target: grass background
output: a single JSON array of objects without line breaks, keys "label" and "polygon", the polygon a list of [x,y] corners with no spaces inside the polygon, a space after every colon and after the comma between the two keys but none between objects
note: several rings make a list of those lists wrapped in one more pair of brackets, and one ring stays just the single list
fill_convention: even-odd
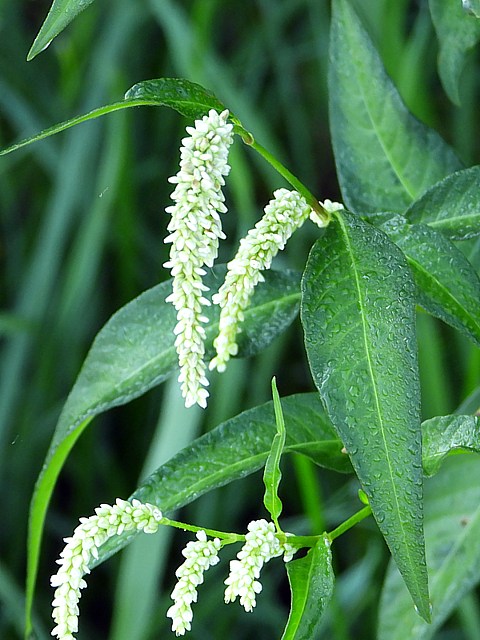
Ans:
[{"label": "grass background", "polygon": [[[163,211],[169,200],[168,176],[176,172],[179,144],[187,122],[168,109],[136,108],[87,123],[3,158],[0,163],[0,262],[1,266],[0,357],[0,480],[3,494],[0,533],[0,639],[20,638],[22,632],[26,529],[30,496],[63,403],[95,334],[115,310],[168,275],[162,267],[169,248],[163,244],[167,219]],[[182,76],[212,89],[242,120],[319,198],[340,199],[328,131],[327,73],[330,4],[325,0],[121,0],[94,3],[42,54],[28,64],[25,57],[50,3],[38,0],[0,0],[0,146],[5,146],[50,125],[121,97],[137,81],[164,76]],[[80,515],[89,515],[97,504],[128,496],[144,476],[201,433],[243,409],[270,399],[270,377],[276,374],[281,395],[312,389],[298,323],[255,360],[233,362],[225,374],[212,380],[212,400],[206,412],[184,409],[175,383],[169,383],[95,421],[78,442],[62,474],[49,513],[36,600],[39,638],[49,638],[51,589],[47,583],[64,536],[69,535]],[[480,161],[478,108],[479,80],[478,54],[473,53],[462,77],[462,108],[452,106],[442,90],[436,70],[437,44],[426,1],[384,0],[368,3],[358,1],[359,8],[389,71],[412,112],[442,133],[469,166]],[[82,600],[79,639],[146,640],[165,636],[169,625],[165,616],[184,537],[168,532],[138,542],[94,572]],[[336,640],[374,637],[377,601],[388,556],[372,522],[365,522],[335,544],[336,591],[324,627],[324,636]],[[211,570],[195,610],[193,639],[279,638],[288,612],[288,588],[279,563],[269,565],[256,612],[245,616],[238,605],[221,605],[225,562]],[[424,417],[452,412],[479,385],[480,355],[448,328],[419,312],[419,335]],[[286,507],[285,528],[300,523],[314,532],[332,528],[355,509],[356,482],[311,467],[303,458],[286,462],[282,492]],[[229,259],[239,238],[258,218],[273,189],[283,185],[276,175],[237,141],[232,152],[227,198],[230,212],[225,222],[229,239],[220,258]],[[261,517],[257,507],[263,491],[259,474],[204,497],[180,514],[183,519],[213,527],[242,530],[250,518]],[[438,637],[479,640],[480,613],[476,594],[470,595]],[[301,270],[316,232],[309,226],[295,236],[281,261]],[[467,248],[474,263],[480,265],[478,247],[473,241]]]}]

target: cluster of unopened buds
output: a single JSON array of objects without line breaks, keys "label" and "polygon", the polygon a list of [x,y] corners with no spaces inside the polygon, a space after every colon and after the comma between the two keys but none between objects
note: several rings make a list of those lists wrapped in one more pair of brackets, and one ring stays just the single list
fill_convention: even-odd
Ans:
[{"label": "cluster of unopened buds", "polygon": [[[228,122],[229,110],[218,113],[211,109],[208,114],[187,129],[188,136],[182,140],[180,170],[170,181],[176,185],[171,197],[175,204],[165,209],[171,217],[168,226],[169,235],[164,241],[171,244],[170,257],[164,266],[170,269],[173,279],[172,292],[167,298],[177,309],[176,339],[175,343],[180,369],[179,380],[186,407],[197,404],[205,409],[208,398],[205,355],[205,325],[208,321],[202,310],[211,303],[205,296],[208,288],[204,283],[205,267],[211,267],[217,257],[219,240],[225,238],[222,228],[220,215],[227,212],[222,187],[229,172],[228,155],[233,139],[233,125]],[[304,197],[296,191],[278,188],[265,208],[263,217],[240,243],[238,253],[228,264],[225,282],[211,300],[220,307],[219,333],[214,342],[216,354],[209,364],[209,368],[224,371],[228,360],[238,352],[237,335],[241,330],[245,310],[248,305],[256,285],[263,280],[262,271],[269,269],[273,259],[294,232],[309,218],[320,227],[325,227],[327,219],[311,208]],[[320,205],[324,212],[330,213],[344,206],[327,200]]]},{"label": "cluster of unopened buds", "polygon": [[[51,634],[61,640],[73,640],[78,628],[80,590],[86,587],[84,576],[90,572],[89,563],[98,558],[98,548],[111,537],[127,531],[136,530],[155,534],[159,525],[169,523],[158,508],[150,504],[142,504],[138,500],[128,501],[118,499],[113,506],[103,504],[95,510],[95,515],[81,519],[72,537],[65,538],[66,545],[58,561],[60,568],[51,579],[51,584],[55,589],[52,614],[55,624]],[[273,523],[263,519],[249,523],[245,542],[236,559],[230,562],[230,572],[226,580],[225,603],[232,602],[238,597],[246,612],[252,611],[256,604],[256,596],[263,589],[259,580],[262,567],[272,558],[282,556],[285,562],[291,561],[296,549],[286,541],[288,534],[282,533],[279,537]],[[233,542],[227,538],[223,541],[218,538],[208,539],[205,530],[198,530],[194,541],[190,541],[182,553],[186,559],[176,572],[178,581],[171,595],[174,602],[166,614],[172,621],[172,629],[178,637],[190,630],[193,616],[192,606],[197,600],[197,587],[203,583],[204,572],[219,562],[219,552],[222,546]]]}]

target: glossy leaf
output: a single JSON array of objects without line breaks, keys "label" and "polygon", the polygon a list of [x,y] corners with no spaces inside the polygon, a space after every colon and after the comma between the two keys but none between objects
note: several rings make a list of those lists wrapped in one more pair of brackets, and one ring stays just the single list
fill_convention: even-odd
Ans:
[{"label": "glossy leaf", "polygon": [[480,182],[480,166],[476,166],[457,172],[449,176],[432,187],[410,206],[404,214],[410,223],[426,223],[432,228],[441,232],[452,240],[463,240],[480,235],[480,196],[478,186]]},{"label": "glossy leaf", "polygon": [[468,14],[477,18],[480,18],[480,0],[462,0],[462,7],[464,11]]},{"label": "glossy leaf", "polygon": [[43,24],[27,56],[27,60],[31,60],[48,46],[55,37],[60,34],[71,21],[82,11],[94,1],[92,0],[53,0],[51,7]]},{"label": "glossy leaf", "polygon": [[472,14],[478,6],[478,0],[469,0],[463,3],[466,8],[462,9],[462,1],[429,0],[431,15],[439,41],[440,49],[438,60],[438,70],[444,89],[453,103],[460,105],[459,89],[461,74],[466,62],[469,51],[480,39],[480,22],[465,10],[469,6],[473,9]]},{"label": "glossy leaf", "polygon": [[[81,433],[95,416],[113,407],[126,403],[162,382],[177,369],[177,359],[174,347],[176,316],[173,306],[164,302],[171,288],[171,281],[167,281],[145,292],[114,314],[97,336],[60,416],[44,465],[36,485],[30,511],[28,552],[29,558],[27,597],[31,605],[38,561],[38,557],[46,511],[56,480],[69,453]],[[245,322],[239,341],[239,354],[245,356],[261,350],[289,325],[297,313],[299,300],[298,276],[291,272],[271,272],[266,273],[266,282],[259,286],[245,315]],[[207,357],[213,354],[212,343],[218,329],[218,308],[214,304],[204,311],[211,321],[207,328]],[[215,268],[210,275],[211,293],[220,286],[225,268]]]},{"label": "glossy leaf", "polygon": [[420,405],[415,325],[414,299],[415,289],[403,254],[381,231],[346,212],[337,212],[337,217],[311,251],[303,278],[301,314],[311,372],[331,420],[344,444],[370,503],[374,516],[422,616],[428,618],[428,591],[423,542],[422,517],[422,482]]},{"label": "glossy leaf", "polygon": [[478,417],[466,415],[437,416],[422,423],[423,443],[423,466],[425,475],[432,476],[438,472],[445,458],[456,453],[467,452],[475,452],[480,453],[480,425]]},{"label": "glossy leaf", "polygon": [[[135,85],[127,92],[123,101],[101,107],[81,116],[75,117],[50,127],[43,131],[1,150],[0,155],[5,155],[18,149],[56,134],[76,125],[122,109],[138,106],[166,106],[176,110],[181,114],[192,119],[199,118],[207,113],[211,108],[222,112],[225,108],[213,94],[197,84],[184,79],[172,78],[162,78],[141,82]],[[236,124],[235,131],[244,132],[237,119],[232,118]]]},{"label": "glossy leaf", "polygon": [[390,565],[384,585],[380,604],[378,640],[428,640],[434,637],[438,629],[452,613],[464,595],[478,582],[480,574],[480,484],[480,458],[473,456],[456,456],[448,460],[438,474],[425,482],[425,532],[427,559],[431,588],[432,624],[425,624],[415,612],[408,594],[400,577],[394,566]]},{"label": "glossy leaf", "polygon": [[303,558],[292,561],[286,564],[291,591],[291,608],[286,627],[282,636],[282,640],[312,640],[317,637],[318,628],[325,610],[333,593],[334,581],[330,543],[326,535]]},{"label": "glossy leaf", "polygon": [[379,55],[348,0],[334,0],[331,32],[329,82],[330,118],[333,144],[338,175],[344,201],[353,212],[386,211],[400,212],[429,187],[462,166],[455,155],[438,134],[418,121],[409,113],[392,82],[386,73]]},{"label": "glossy leaf", "polygon": [[[212,430],[181,451],[143,482],[131,497],[157,505],[166,513],[188,504],[207,492],[257,471],[265,465],[276,430],[273,402],[269,402],[242,413]],[[347,456],[341,452],[342,444],[338,439],[317,393],[309,393],[282,398],[282,407],[286,425],[286,439],[285,452],[302,453],[319,465],[342,472],[351,472],[351,466]],[[108,541],[100,550],[98,564],[126,545],[136,534],[123,534]]]},{"label": "glossy leaf", "polygon": [[408,225],[402,216],[394,216],[380,226],[402,250],[406,256],[413,273],[417,287],[417,301],[426,311],[457,329],[480,347],[480,280],[472,266],[462,252],[442,234],[426,225],[420,224]]},{"label": "glossy leaf", "polygon": [[272,384],[273,402],[275,415],[276,427],[276,431],[267,460],[265,464],[263,479],[265,487],[264,504],[274,523],[278,526],[278,519],[281,515],[282,505],[281,499],[279,498],[278,491],[282,475],[280,467],[280,462],[283,451],[285,445],[286,435],[285,423],[280,400],[275,379],[273,377]]}]

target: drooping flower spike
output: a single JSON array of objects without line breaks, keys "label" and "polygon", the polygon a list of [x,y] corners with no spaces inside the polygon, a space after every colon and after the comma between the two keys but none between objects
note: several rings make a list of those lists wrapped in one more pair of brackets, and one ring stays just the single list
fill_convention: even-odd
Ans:
[{"label": "drooping flower spike", "polygon": [[205,408],[208,396],[204,345],[206,317],[202,313],[202,307],[210,304],[204,294],[208,289],[201,280],[205,274],[204,265],[211,267],[217,255],[219,239],[225,238],[221,225],[220,214],[226,212],[222,190],[225,176],[229,174],[228,152],[233,140],[233,126],[227,122],[229,114],[227,110],[219,114],[213,109],[208,114],[195,122],[194,127],[187,127],[188,136],[182,140],[180,170],[170,181],[176,185],[171,197],[175,204],[166,208],[166,212],[171,215],[166,243],[171,243],[170,260],[163,265],[170,269],[173,280],[173,290],[166,300],[173,303],[177,312],[176,338],[175,342],[180,368],[179,380],[186,406],[198,405]]},{"label": "drooping flower spike", "polygon": [[197,540],[189,542],[182,552],[186,560],[177,570],[175,575],[179,579],[171,595],[175,603],[167,610],[167,617],[172,618],[172,629],[178,637],[191,629],[191,622],[193,617],[192,604],[197,601],[197,586],[203,583],[203,575],[206,570],[219,562],[218,554],[221,544],[219,539],[207,540],[205,531],[200,531],[196,533]]},{"label": "drooping flower spike", "polygon": [[287,543],[281,544],[275,533],[274,523],[263,520],[253,521],[249,523],[244,545],[237,555],[237,559],[230,561],[230,572],[228,577],[225,581],[226,588],[225,593],[225,602],[230,603],[240,596],[240,603],[244,608],[246,612],[252,611],[256,604],[256,595],[261,592],[262,586],[259,580],[261,570],[264,564],[273,558],[283,555],[285,563],[291,560],[295,552],[295,548]]},{"label": "drooping flower spike", "polygon": [[238,353],[237,336],[244,318],[244,311],[248,305],[256,285],[263,280],[262,271],[269,269],[273,259],[284,246],[295,230],[312,214],[312,210],[303,197],[298,192],[285,189],[279,189],[274,192],[274,198],[266,205],[262,219],[248,233],[240,242],[240,246],[235,258],[227,265],[227,274],[224,283],[213,297],[213,302],[220,306],[219,334],[214,341],[216,355],[209,364],[210,369],[225,370],[227,361]]},{"label": "drooping flower spike", "polygon": [[90,573],[89,562],[98,557],[98,549],[107,539],[124,531],[137,529],[149,533],[155,533],[162,519],[162,514],[158,508],[149,504],[142,504],[138,500],[128,501],[117,499],[114,506],[104,504],[95,509],[95,515],[81,519],[72,536],[64,539],[66,545],[57,561],[61,568],[51,578],[51,586],[56,588],[52,604],[53,608],[52,616],[56,625],[50,634],[61,640],[74,640],[74,635],[78,630],[79,600],[81,595],[80,590],[87,587],[83,575]]}]

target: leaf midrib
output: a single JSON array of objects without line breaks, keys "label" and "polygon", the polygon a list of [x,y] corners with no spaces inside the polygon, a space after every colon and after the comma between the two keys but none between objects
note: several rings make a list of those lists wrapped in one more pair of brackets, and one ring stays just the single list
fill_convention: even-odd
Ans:
[{"label": "leaf midrib", "polygon": [[374,394],[375,406],[379,421],[380,430],[382,435],[383,446],[386,457],[390,480],[393,492],[396,508],[397,519],[399,523],[404,543],[412,570],[412,575],[415,575],[415,564],[411,556],[407,542],[407,536],[401,518],[397,516],[400,512],[400,505],[397,491],[393,476],[393,470],[387,444],[383,416],[381,409],[379,396],[376,379],[374,374],[367,334],[367,328],[364,296],[363,296],[360,284],[360,280],[353,250],[343,218],[339,214],[338,219],[342,228],[348,253],[350,255],[355,284],[359,301],[362,321],[363,337],[368,368]]}]

